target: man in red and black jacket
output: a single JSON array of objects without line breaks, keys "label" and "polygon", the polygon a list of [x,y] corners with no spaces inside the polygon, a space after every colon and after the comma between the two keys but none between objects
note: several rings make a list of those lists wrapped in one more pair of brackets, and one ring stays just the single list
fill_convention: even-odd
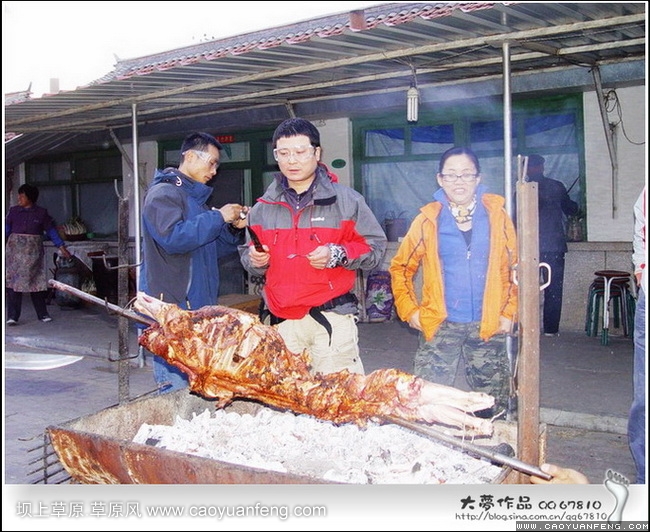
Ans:
[{"label": "man in red and black jacket", "polygon": [[321,161],[320,133],[313,124],[301,118],[291,118],[276,127],[273,138],[273,154],[281,171],[249,213],[248,224],[261,243],[263,251],[259,251],[249,242],[240,248],[241,263],[251,274],[265,277],[263,300],[289,349],[297,354],[307,350],[312,373],[331,373],[346,369],[352,372],[364,373],[357,342],[357,300],[353,293],[357,269],[371,270],[379,266],[385,252],[387,239],[381,226],[361,195],[355,189],[339,184]]}]

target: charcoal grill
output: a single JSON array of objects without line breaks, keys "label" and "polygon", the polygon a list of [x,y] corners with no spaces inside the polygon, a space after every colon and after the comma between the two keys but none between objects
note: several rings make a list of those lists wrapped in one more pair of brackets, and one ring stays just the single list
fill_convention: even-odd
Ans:
[{"label": "charcoal grill", "polygon": [[[215,401],[203,398],[183,390],[168,394],[138,399],[129,403],[117,405],[63,424],[47,427],[47,433],[59,460],[74,482],[89,484],[316,484],[336,484],[319,478],[273,471],[240,465],[136,443],[132,441],[142,424],[159,425],[173,425],[177,416],[186,419],[191,419],[192,415],[215,408]],[[247,400],[234,400],[225,410],[254,415],[261,408],[270,408],[256,402]],[[516,439],[513,425],[497,423],[495,438],[512,444]],[[507,483],[512,469],[503,466],[503,470],[496,483]]]}]

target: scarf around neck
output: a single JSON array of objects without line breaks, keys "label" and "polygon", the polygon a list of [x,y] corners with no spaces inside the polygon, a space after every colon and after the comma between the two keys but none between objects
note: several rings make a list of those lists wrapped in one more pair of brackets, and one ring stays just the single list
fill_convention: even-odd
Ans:
[{"label": "scarf around neck", "polygon": [[449,200],[449,206],[452,214],[458,224],[463,224],[471,221],[477,205],[476,194],[468,206],[461,206]]}]

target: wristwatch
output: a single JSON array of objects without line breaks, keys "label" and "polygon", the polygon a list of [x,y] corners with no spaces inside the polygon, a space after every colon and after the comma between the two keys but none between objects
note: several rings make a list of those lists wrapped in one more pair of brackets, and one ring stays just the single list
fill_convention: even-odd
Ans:
[{"label": "wristwatch", "polygon": [[348,260],[346,251],[344,247],[337,244],[329,243],[328,246],[330,250],[330,258],[325,268],[332,268],[336,267],[340,265],[345,266],[348,264]]}]

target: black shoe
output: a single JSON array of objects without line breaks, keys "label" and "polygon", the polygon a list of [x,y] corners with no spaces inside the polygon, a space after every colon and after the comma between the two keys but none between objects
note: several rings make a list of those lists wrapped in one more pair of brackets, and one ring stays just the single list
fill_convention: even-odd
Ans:
[{"label": "black shoe", "polygon": [[502,420],[506,418],[507,407],[496,405],[493,407],[473,412],[473,415],[478,418],[494,420],[497,419],[502,419]]},{"label": "black shoe", "polygon": [[18,321],[10,318],[6,322],[7,325],[12,326],[16,326],[18,323]]}]

